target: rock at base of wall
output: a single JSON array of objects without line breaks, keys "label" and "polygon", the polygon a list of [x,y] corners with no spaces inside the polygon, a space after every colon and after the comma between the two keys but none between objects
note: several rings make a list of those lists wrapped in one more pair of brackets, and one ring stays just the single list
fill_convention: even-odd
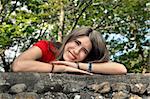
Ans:
[{"label": "rock at base of wall", "polygon": [[86,75],[72,74],[68,74],[64,73],[60,74],[39,73],[0,73],[0,99],[149,99],[150,97],[150,75],[135,74],[119,75],[98,75],[96,74],[92,76]]}]

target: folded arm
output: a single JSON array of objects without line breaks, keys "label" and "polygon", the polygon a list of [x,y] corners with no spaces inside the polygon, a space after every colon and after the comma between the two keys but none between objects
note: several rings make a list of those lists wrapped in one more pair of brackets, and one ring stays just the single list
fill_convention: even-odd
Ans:
[{"label": "folded arm", "polygon": [[88,74],[92,75],[90,74],[93,74],[86,71],[82,70],[67,66],[68,65],[58,64],[54,64],[54,68],[53,71],[52,71],[52,67],[53,67],[51,63],[46,63],[38,61],[36,60],[38,59],[42,56],[42,52],[41,52],[40,48],[39,48],[35,46],[33,46],[33,47],[29,49],[24,52],[18,57],[15,60],[12,65],[12,69],[14,72],[76,72]]},{"label": "folded arm", "polygon": [[[103,63],[92,63],[91,71],[95,73],[110,74],[123,74],[127,73],[127,70],[124,65],[123,65],[119,63],[113,62],[107,62]],[[86,66],[90,64],[83,63],[79,63],[80,68],[84,70],[88,70],[89,68],[89,66]]]},{"label": "folded arm", "polygon": [[[114,62],[107,62],[103,63],[92,63],[91,66],[91,72],[95,73],[108,74],[123,74],[127,73],[127,71],[126,67],[122,64]],[[76,68],[80,68],[78,69],[89,71],[89,63],[81,63],[81,62],[77,64],[77,63],[66,61],[55,61],[53,62],[59,64],[63,64]]]}]

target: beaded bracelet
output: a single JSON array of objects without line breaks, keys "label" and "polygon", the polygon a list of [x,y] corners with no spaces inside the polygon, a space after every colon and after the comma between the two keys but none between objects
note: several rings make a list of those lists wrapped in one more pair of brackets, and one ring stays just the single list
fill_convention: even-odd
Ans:
[{"label": "beaded bracelet", "polygon": [[52,67],[51,72],[52,73],[54,69],[54,65],[55,64],[51,63]]},{"label": "beaded bracelet", "polygon": [[88,71],[91,72],[92,72],[92,63],[90,61],[88,64]]}]

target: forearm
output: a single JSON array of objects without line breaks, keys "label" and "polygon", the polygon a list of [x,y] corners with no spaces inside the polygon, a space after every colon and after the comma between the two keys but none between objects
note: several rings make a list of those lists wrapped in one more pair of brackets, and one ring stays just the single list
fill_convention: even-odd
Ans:
[{"label": "forearm", "polygon": [[92,73],[89,73],[89,72],[78,69],[64,65],[51,63],[45,63],[37,61],[25,60],[22,61],[18,60],[20,61],[15,61],[12,65],[12,70],[15,72],[77,72],[87,74],[92,75]]},{"label": "forearm", "polygon": [[[12,66],[12,70],[15,72],[52,72],[52,64],[42,62],[29,60],[25,60],[23,61],[19,61],[15,62]],[[53,72],[62,72],[66,69],[65,68],[64,66],[58,66],[54,65],[54,69]]]},{"label": "forearm", "polygon": [[[112,62],[108,62],[104,63],[92,63],[91,73],[92,72],[96,73],[109,74],[124,74],[128,71],[127,70],[124,65],[118,63]],[[79,63],[80,69],[87,70],[88,72],[89,66],[88,65],[90,64],[84,63]]]}]

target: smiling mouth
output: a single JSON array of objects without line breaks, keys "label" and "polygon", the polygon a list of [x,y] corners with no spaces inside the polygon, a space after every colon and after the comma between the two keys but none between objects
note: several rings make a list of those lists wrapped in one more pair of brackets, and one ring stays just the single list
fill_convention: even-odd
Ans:
[{"label": "smiling mouth", "polygon": [[74,58],[75,60],[76,58],[76,56],[69,51],[69,52]]}]

